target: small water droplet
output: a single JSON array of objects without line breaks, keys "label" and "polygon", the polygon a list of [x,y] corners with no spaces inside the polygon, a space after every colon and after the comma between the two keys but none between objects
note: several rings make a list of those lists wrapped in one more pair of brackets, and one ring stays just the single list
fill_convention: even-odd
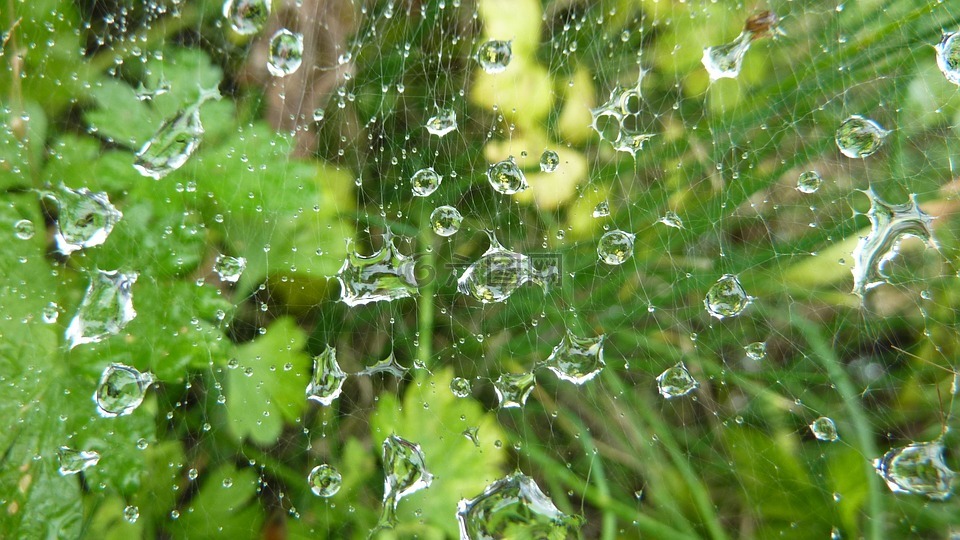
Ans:
[{"label": "small water droplet", "polygon": [[672,367],[667,369],[657,377],[658,392],[666,399],[671,399],[687,395],[698,388],[699,384],[688,371],[683,362],[680,362]]},{"label": "small water droplet", "polygon": [[391,528],[397,523],[396,510],[399,502],[405,497],[430,486],[434,477],[426,468],[424,455],[419,445],[406,440],[396,435],[391,435],[384,440],[383,447],[383,461],[385,477],[383,503],[382,511],[375,530],[386,528]]},{"label": "small water droplet", "polygon": [[369,256],[360,255],[351,249],[337,275],[341,288],[340,301],[352,307],[373,302],[388,301],[417,296],[418,286],[415,276],[415,261],[401,254],[394,244],[393,237],[390,233],[384,235],[384,245],[380,250]]},{"label": "small water droplet", "polygon": [[560,161],[559,155],[555,151],[547,149],[543,152],[540,158],[540,168],[542,172],[550,173],[554,172],[558,168]]},{"label": "small water droplet", "polygon": [[35,228],[33,222],[27,219],[21,219],[14,223],[14,232],[16,237],[22,240],[30,240],[35,234]]},{"label": "small water droplet", "polygon": [[325,110],[322,108],[318,108],[314,110],[312,118],[313,118],[313,121],[318,123],[322,121],[325,117]]},{"label": "small water droplet", "polygon": [[404,377],[408,370],[397,361],[393,351],[391,351],[387,357],[378,361],[374,364],[363,369],[357,375],[371,376],[377,373],[387,373],[399,378]]},{"label": "small water droplet", "polygon": [[133,524],[138,520],[140,515],[139,509],[137,506],[129,505],[124,508],[123,512],[123,516],[125,520],[129,523]]},{"label": "small water droplet", "polygon": [[330,406],[341,394],[343,385],[347,375],[340,367],[337,361],[335,348],[327,346],[324,351],[313,358],[313,377],[306,389],[306,396],[308,400],[316,401],[324,406]]},{"label": "small water droplet", "polygon": [[617,229],[606,233],[601,237],[598,244],[597,251],[600,260],[606,264],[611,265],[621,265],[633,255],[634,243],[635,236],[631,234]]},{"label": "small water droplet", "polygon": [[937,65],[948,81],[956,85],[960,85],[960,33],[956,32],[945,32],[939,44],[935,46]]},{"label": "small water droplet", "polygon": [[802,193],[807,194],[815,193],[822,186],[822,178],[816,171],[810,170],[799,175],[797,182],[796,189]]},{"label": "small water droplet", "polygon": [[458,502],[457,516],[461,540],[476,540],[498,538],[570,538],[579,537],[578,530],[584,521],[581,517],[567,515],[561,512],[530,476],[516,472],[487,486],[481,494],[471,499],[463,499]]},{"label": "small water droplet", "polygon": [[511,157],[491,165],[488,169],[486,175],[491,186],[498,192],[506,195],[510,195],[522,192],[528,188],[528,183],[524,174],[517,165],[514,159]]},{"label": "small water droplet", "polygon": [[222,11],[224,16],[228,21],[232,29],[237,33],[243,35],[250,35],[260,31],[266,23],[269,17],[271,9],[271,0],[226,0],[223,5]]},{"label": "small water droplet", "polygon": [[875,153],[883,144],[890,132],[882,127],[876,122],[858,115],[853,115],[843,121],[837,130],[835,138],[836,144],[843,155],[852,158],[865,158]]},{"label": "small water droplet", "polygon": [[44,323],[51,324],[57,322],[60,313],[60,309],[59,305],[54,302],[49,302],[43,309],[41,316]]},{"label": "small water droplet", "polygon": [[482,69],[489,74],[497,74],[505,71],[512,58],[512,45],[510,41],[495,40],[491,40],[482,44],[477,53],[477,59]]},{"label": "small water droplet", "polygon": [[684,225],[679,215],[672,211],[666,211],[663,216],[658,219],[657,222],[672,228],[683,229]]},{"label": "small water droplet", "polygon": [[234,257],[221,254],[216,257],[214,264],[214,269],[223,282],[235,283],[238,281],[246,267],[246,259],[242,257]]},{"label": "small water droplet", "polygon": [[606,217],[610,216],[610,209],[608,201],[600,201],[595,207],[591,215],[595,218],[599,218]]},{"label": "small water droplet", "polygon": [[269,46],[269,56],[267,67],[270,74],[276,77],[284,77],[297,71],[301,67],[303,56],[303,34],[295,33],[287,29],[280,29],[272,36]]},{"label": "small water droplet", "polygon": [[809,426],[810,429],[814,436],[819,440],[829,442],[833,442],[839,439],[838,431],[834,422],[831,418],[821,416],[815,419]]},{"label": "small water droplet", "polygon": [[418,170],[411,178],[413,195],[420,197],[427,197],[436,191],[439,187],[442,181],[442,177],[432,167]]},{"label": "small water droplet", "polygon": [[59,474],[64,476],[76,474],[84,470],[97,464],[100,459],[100,454],[95,451],[81,451],[65,446],[61,446],[58,451],[59,465]]},{"label": "small water droplet", "polygon": [[956,473],[948,468],[943,458],[944,446],[940,440],[916,443],[892,449],[881,458],[874,460],[873,464],[877,472],[885,481],[890,490],[895,493],[907,493],[924,495],[933,500],[944,500],[950,496]]},{"label": "small water droplet", "polygon": [[108,336],[117,334],[131,321],[137,316],[133,306],[132,287],[139,275],[135,272],[123,273],[116,271],[95,270],[80,306],[66,330],[65,337],[71,349],[81,344],[98,342]]},{"label": "small water droplet", "polygon": [[108,418],[129,415],[143,402],[147,390],[157,379],[149,372],[141,373],[135,368],[119,363],[112,363],[105,368],[102,374],[96,391],[93,397],[100,416]]},{"label": "small water droplet", "polygon": [[122,217],[122,213],[111,204],[106,193],[94,193],[86,188],[71,189],[62,184],[56,192],[44,192],[44,196],[56,200],[59,209],[55,237],[58,251],[66,255],[83,248],[87,248],[102,245]]},{"label": "small water droplet", "polygon": [[475,426],[465,429],[462,433],[462,435],[472,442],[476,447],[480,447],[479,434],[479,428]]},{"label": "small water droplet", "polygon": [[738,316],[751,304],[752,298],[747,295],[736,275],[724,274],[708,291],[704,301],[707,312],[712,316],[718,319]]},{"label": "small water droplet", "polygon": [[340,490],[342,483],[342,477],[339,471],[330,465],[322,464],[313,468],[310,472],[307,480],[311,490],[315,495],[324,498],[328,498],[332,497]]},{"label": "small water droplet", "polygon": [[766,349],[767,347],[765,342],[754,342],[744,346],[745,355],[752,360],[759,361],[763,360],[766,356]]},{"label": "small water droplet", "polygon": [[532,392],[536,383],[535,378],[533,373],[526,373],[514,374],[506,373],[499,376],[494,385],[495,394],[497,396],[500,408],[520,408],[524,406],[528,397]]},{"label": "small water droplet", "polygon": [[472,390],[470,381],[461,377],[456,377],[451,380],[450,387],[451,391],[457,398],[465,398],[470,396]]},{"label": "small water droplet", "polygon": [[448,237],[456,233],[459,229],[464,218],[457,209],[451,206],[440,206],[433,210],[430,216],[430,222],[433,230],[438,236]]},{"label": "small water droplet", "polygon": [[427,120],[425,127],[430,134],[440,137],[442,137],[458,128],[456,112],[450,108],[444,108],[439,110],[437,114]]}]

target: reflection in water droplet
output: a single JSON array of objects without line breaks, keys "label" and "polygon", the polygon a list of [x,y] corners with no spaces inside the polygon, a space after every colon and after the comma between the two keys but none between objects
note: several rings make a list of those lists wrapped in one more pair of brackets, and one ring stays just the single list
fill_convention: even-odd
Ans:
[{"label": "reflection in water droplet", "polygon": [[413,195],[420,197],[427,197],[436,191],[439,187],[442,181],[442,176],[437,173],[433,168],[425,168],[417,171],[411,178]]},{"label": "reflection in water droplet", "polygon": [[104,243],[117,223],[122,217],[122,213],[111,204],[106,193],[94,193],[86,188],[72,189],[61,185],[56,192],[44,192],[43,196],[56,200],[59,209],[56,227],[55,240],[59,252],[66,255],[83,248],[98,246]]},{"label": "reflection in water droplet", "polygon": [[505,71],[511,60],[512,56],[512,47],[510,41],[491,40],[482,44],[479,49],[477,55],[477,59],[482,69],[489,74],[496,74]]},{"label": "reflection in water droplet", "polygon": [[503,302],[523,285],[529,282],[535,283],[546,289],[550,281],[558,271],[557,267],[546,260],[547,265],[542,269],[537,269],[531,259],[525,255],[508,250],[502,246],[489,231],[490,245],[486,252],[466,269],[458,280],[458,292],[469,295],[484,303]]},{"label": "reflection in water droplet", "polygon": [[484,540],[498,538],[521,538],[554,539],[578,537],[578,530],[584,521],[578,516],[568,516],[558,510],[550,498],[543,493],[532,477],[516,472],[487,486],[481,494],[472,499],[461,499],[458,504],[457,516],[461,540]]},{"label": "reflection in water droplet", "polygon": [[554,150],[544,150],[540,159],[540,168],[542,172],[551,173],[555,171],[559,165],[560,161],[559,155]]},{"label": "reflection in water droplet", "polygon": [[809,426],[810,429],[814,436],[819,440],[829,442],[833,442],[839,439],[838,431],[834,422],[831,418],[821,416],[815,419]]},{"label": "reflection in water droplet", "polygon": [[877,472],[885,481],[890,490],[895,493],[906,493],[924,495],[933,500],[945,500],[950,496],[956,473],[948,468],[943,458],[944,447],[940,440],[927,442],[915,443],[902,447],[891,449],[882,458],[874,460],[873,464]]},{"label": "reflection in water droplet", "polygon": [[312,117],[313,121],[318,123],[322,121],[325,117],[325,110],[322,108],[318,108],[314,110]]},{"label": "reflection in water droplet", "polygon": [[682,362],[681,362],[661,373],[656,379],[659,393],[666,399],[670,399],[687,395],[696,389],[699,385]]},{"label": "reflection in water droplet", "polygon": [[433,210],[430,216],[430,222],[433,230],[438,236],[448,237],[458,232],[464,218],[457,209],[451,206],[440,206]]},{"label": "reflection in water droplet", "polygon": [[497,396],[500,408],[519,408],[524,406],[528,397],[533,390],[536,382],[533,373],[526,373],[514,374],[506,373],[499,376],[494,385],[495,394]]},{"label": "reflection in water droplet", "polygon": [[441,137],[457,129],[457,117],[455,111],[449,108],[439,109],[437,114],[427,120],[425,127],[430,134]]},{"label": "reflection in water droplet", "polygon": [[342,483],[342,477],[339,471],[330,465],[322,464],[313,468],[310,472],[307,480],[311,490],[315,495],[324,498],[329,498],[333,496],[340,490]]},{"label": "reflection in water droplet", "polygon": [[217,273],[221,281],[226,282],[235,283],[238,281],[246,267],[246,259],[242,257],[233,257],[221,254],[216,257],[214,264],[214,269]]},{"label": "reflection in water droplet", "polygon": [[165,121],[151,138],[137,151],[134,167],[143,176],[158,180],[183,166],[199,145],[204,131],[200,115],[200,108],[206,101],[221,98],[219,91],[214,88],[209,90],[202,90],[197,102]]},{"label": "reflection in water droplet", "polygon": [[267,21],[269,17],[271,9],[271,0],[226,0],[223,5],[222,11],[224,16],[228,21],[232,29],[237,33],[243,35],[248,35],[253,34],[261,30]]},{"label": "reflection in water droplet", "polygon": [[58,451],[59,465],[59,474],[65,476],[75,474],[95,465],[100,461],[100,454],[95,451],[81,451],[65,446],[61,446]]},{"label": "reflection in water droplet", "polygon": [[752,360],[759,361],[763,360],[766,356],[766,349],[767,347],[765,342],[754,342],[744,346],[745,355]]},{"label": "reflection in water droplet", "polygon": [[461,377],[456,377],[451,380],[450,387],[451,391],[457,398],[465,398],[470,396],[472,390],[470,381]]},{"label": "reflection in water droplet", "polygon": [[619,230],[613,230],[604,234],[599,241],[597,251],[600,260],[609,265],[618,265],[622,264],[631,257],[633,253],[635,235]]},{"label": "reflection in water droplet", "polygon": [[269,73],[276,77],[284,77],[297,71],[301,67],[303,56],[303,35],[286,29],[280,29],[272,36],[269,46],[269,55],[267,66]]},{"label": "reflection in water droplet", "polygon": [[51,324],[57,322],[60,313],[60,309],[59,305],[54,302],[49,302],[43,309],[41,316],[44,323]]},{"label": "reflection in water droplet", "polygon": [[392,350],[387,357],[381,360],[357,373],[357,375],[371,376],[378,373],[387,373],[399,378],[404,377],[408,370],[397,361]]},{"label": "reflection in water droplet", "polygon": [[822,177],[815,171],[811,170],[803,173],[798,177],[796,189],[802,193],[807,194],[811,194],[816,192],[822,184]]},{"label": "reflection in water droplet", "polygon": [[960,33],[956,32],[945,32],[939,44],[935,46],[937,64],[940,70],[944,75],[948,81],[956,85],[960,85]]},{"label": "reflection in water droplet", "polygon": [[124,508],[123,512],[123,516],[126,521],[132,524],[136,522],[139,518],[140,514],[138,506],[129,505]]},{"label": "reflection in water droplet", "polygon": [[595,218],[608,217],[610,214],[610,209],[608,201],[602,201],[596,205],[591,215]]},{"label": "reflection in water droplet", "polygon": [[615,150],[628,153],[635,157],[638,152],[643,149],[643,144],[655,137],[655,134],[630,130],[623,127],[620,132],[620,136],[613,146]]},{"label": "reflection in water droplet", "polygon": [[138,278],[137,272],[122,273],[118,271],[109,271],[95,270],[80,306],[66,330],[65,337],[71,349],[81,344],[98,342],[108,336],[117,334],[132,320],[137,316],[134,308],[131,288]]},{"label": "reflection in water droplet", "polygon": [[384,234],[384,245],[380,250],[369,256],[362,256],[351,249],[338,273],[337,278],[341,286],[341,294],[340,301],[352,307],[373,302],[388,301],[417,296],[418,286],[415,276],[415,262],[401,254],[394,244],[392,234]]},{"label": "reflection in water droplet", "polygon": [[141,373],[135,368],[119,363],[112,363],[105,368],[102,374],[96,391],[93,397],[100,415],[106,418],[129,415],[143,402],[148,388],[157,379],[149,372]]},{"label": "reflection in water droplet", "polygon": [[513,158],[511,157],[491,165],[486,173],[489,183],[497,192],[508,195],[516,194],[525,190],[528,188],[528,183],[524,174],[517,165]]},{"label": "reflection in water droplet", "polygon": [[737,78],[741,70],[744,57],[749,49],[751,42],[770,33],[779,34],[777,27],[779,20],[777,15],[770,11],[762,11],[748,18],[742,31],[732,42],[722,45],[708,47],[704,49],[701,61],[708,73],[711,82],[723,78]]},{"label": "reflection in water droplet", "polygon": [[890,133],[873,120],[865,118],[859,115],[853,115],[843,121],[837,130],[835,138],[836,144],[843,155],[852,158],[865,158],[875,153],[883,144],[885,139]]},{"label": "reflection in water droplet", "polygon": [[545,367],[551,371],[559,378],[577,385],[581,385],[597,376],[603,369],[605,365],[603,357],[603,343],[605,336],[602,334],[595,338],[582,338],[575,335],[571,330],[567,329],[565,334],[561,341],[553,350],[551,354],[539,367]]},{"label": "reflection in water droplet", "polygon": [[391,435],[383,442],[383,462],[385,477],[384,485],[383,508],[375,530],[386,528],[391,528],[397,523],[396,510],[399,502],[408,495],[429,487],[432,483],[433,477],[426,468],[424,455],[419,445],[406,440],[396,435]]},{"label": "reflection in water droplet", "polygon": [[343,385],[347,375],[340,367],[337,361],[335,348],[327,346],[324,351],[313,358],[313,377],[306,389],[306,398],[319,403],[324,406],[330,406],[341,394]]},{"label": "reflection in water droplet", "polygon": [[472,442],[476,447],[480,447],[479,434],[479,428],[474,426],[475,427],[470,427],[463,431],[462,435]]},{"label": "reflection in water droplet", "polygon": [[14,223],[14,232],[16,237],[22,240],[30,240],[35,234],[35,228],[33,222],[25,218]]},{"label": "reflection in water droplet", "polygon": [[683,229],[684,225],[679,215],[672,211],[666,211],[662,217],[657,220],[657,222],[670,227],[678,229]]},{"label": "reflection in water droplet", "polygon": [[863,192],[870,199],[870,208],[867,213],[871,226],[869,234],[865,237],[861,237],[852,254],[854,261],[852,272],[854,279],[853,293],[861,297],[870,289],[886,282],[885,265],[896,257],[901,241],[906,237],[915,237],[920,239],[933,249],[940,249],[933,235],[932,217],[923,212],[918,205],[915,194],[911,194],[907,203],[899,204],[890,204],[881,199],[871,187]]},{"label": "reflection in water droplet", "polygon": [[718,319],[738,316],[751,304],[752,298],[748,296],[739,281],[737,276],[730,274],[724,274],[708,291],[704,301],[707,312],[712,316]]}]

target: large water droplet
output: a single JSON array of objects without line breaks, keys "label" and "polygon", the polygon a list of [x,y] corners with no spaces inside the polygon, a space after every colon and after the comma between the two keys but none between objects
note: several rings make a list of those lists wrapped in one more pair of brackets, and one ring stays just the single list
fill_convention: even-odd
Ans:
[{"label": "large water droplet", "polygon": [[939,44],[935,46],[936,54],[936,59],[939,69],[950,82],[956,85],[960,85],[960,37],[960,33],[956,32],[949,32],[944,34]]},{"label": "large water droplet", "polygon": [[876,122],[858,115],[853,115],[843,121],[837,130],[835,138],[836,144],[843,155],[852,158],[865,158],[875,153],[883,144],[890,132],[882,127]]},{"label": "large water droplet", "polygon": [[272,0],[226,0],[223,5],[223,15],[228,21],[232,29],[239,34],[244,35],[249,35],[260,31],[266,23],[270,14]]},{"label": "large water droplet", "polygon": [[30,240],[35,234],[35,227],[32,221],[25,219],[21,219],[14,223],[14,232],[16,237],[22,240]]},{"label": "large water droplet", "polygon": [[814,436],[819,440],[829,442],[833,442],[839,439],[837,428],[833,420],[827,417],[817,417],[809,426],[809,427]]},{"label": "large water droplet", "polygon": [[433,210],[430,216],[430,222],[433,230],[438,236],[448,237],[458,232],[463,220],[462,216],[456,208],[451,206],[440,206]]},{"label": "large water droplet", "polygon": [[778,33],[776,26],[779,20],[776,14],[770,11],[763,11],[752,16],[747,20],[743,30],[732,42],[722,45],[708,47],[704,49],[701,61],[707,71],[711,81],[715,81],[722,78],[736,78],[741,71],[743,60],[753,41],[769,33]]},{"label": "large water droplet", "polygon": [[470,381],[461,377],[456,377],[451,380],[450,387],[452,393],[459,398],[465,398],[470,396],[472,390]]},{"label": "large water droplet", "polygon": [[555,346],[551,354],[542,365],[551,371],[559,378],[570,382],[576,385],[581,385],[597,376],[604,369],[603,348],[604,334],[594,338],[576,336],[571,330],[567,330],[559,345]]},{"label": "large water droplet", "polygon": [[606,217],[610,216],[610,209],[608,201],[600,201],[595,207],[591,215],[595,218],[599,218]]},{"label": "large water droplet", "polygon": [[491,40],[482,44],[479,49],[477,55],[477,59],[482,69],[489,74],[496,74],[505,71],[511,60],[512,56],[512,46],[510,41],[495,40]]},{"label": "large water droplet", "polygon": [[597,251],[600,260],[609,265],[621,265],[633,255],[635,235],[619,230],[614,230],[606,233],[601,237],[598,244]]},{"label": "large water droplet", "polygon": [[390,435],[383,443],[383,462],[385,475],[383,503],[383,508],[376,529],[391,528],[397,523],[396,511],[398,503],[406,496],[429,487],[432,483],[433,477],[426,468],[424,455],[419,445],[406,440],[396,435]]},{"label": "large water droplet", "polygon": [[874,460],[873,464],[877,472],[885,481],[890,490],[896,493],[907,493],[924,495],[933,500],[944,500],[950,496],[956,473],[948,468],[943,458],[944,447],[940,440],[926,442],[914,443],[907,446],[891,449],[882,458]]},{"label": "large water droplet", "polygon": [[138,277],[136,272],[123,273],[118,271],[109,271],[95,270],[81,304],[66,330],[65,337],[71,349],[82,344],[99,342],[105,337],[119,333],[137,315],[133,305],[132,288]]},{"label": "large water droplet", "polygon": [[214,264],[214,269],[218,275],[221,281],[225,282],[236,283],[240,278],[246,266],[246,259],[242,257],[234,257],[221,254],[216,257]]},{"label": "large water droplet", "polygon": [[710,315],[719,319],[738,316],[751,304],[752,298],[747,295],[736,275],[724,274],[708,291],[703,304]]},{"label": "large water droplet", "polygon": [[757,361],[762,361],[766,356],[766,352],[767,346],[765,342],[754,342],[744,346],[745,355],[752,360]]},{"label": "large water droplet", "polygon": [[486,174],[490,184],[497,192],[508,195],[516,194],[527,189],[528,185],[527,179],[512,157],[498,162],[489,167]]},{"label": "large water droplet", "polygon": [[76,474],[84,470],[97,464],[100,459],[100,454],[95,451],[81,451],[65,446],[61,446],[58,451],[59,465],[59,474],[64,476]]},{"label": "large water droplet", "polygon": [[796,189],[802,193],[807,194],[811,194],[816,192],[822,184],[822,178],[816,171],[807,171],[799,175],[797,182]]},{"label": "large water droplet", "polygon": [[333,496],[340,490],[342,483],[342,477],[339,471],[330,465],[322,464],[313,468],[310,472],[307,480],[311,490],[315,495],[324,498],[329,498]]},{"label": "large water droplet", "polygon": [[458,128],[456,112],[450,108],[444,108],[439,110],[437,114],[427,120],[425,127],[430,134],[440,137],[442,137]]},{"label": "large water droplet", "polygon": [[555,151],[547,149],[543,152],[540,159],[540,168],[542,172],[551,173],[555,171],[559,165],[560,161],[559,155]]},{"label": "large water droplet", "polygon": [[59,209],[55,237],[58,250],[65,255],[81,249],[97,246],[104,243],[116,224],[122,217],[122,213],[111,204],[106,193],[94,193],[86,188],[71,189],[61,185],[56,192],[45,192],[44,196],[56,200]]},{"label": "large water droplet", "polygon": [[439,187],[442,181],[442,176],[431,167],[418,170],[411,179],[413,195],[420,197],[427,197],[436,191]]},{"label": "large water droplet", "polygon": [[389,301],[416,296],[418,292],[418,285],[415,276],[415,262],[401,254],[394,244],[392,234],[384,234],[384,245],[380,250],[369,256],[363,256],[351,250],[337,274],[337,278],[341,286],[341,301],[351,307],[379,301]]},{"label": "large water droplet", "polygon": [[143,402],[148,388],[157,379],[149,372],[141,373],[135,368],[119,363],[112,363],[105,368],[102,374],[96,391],[93,397],[100,415],[106,418],[129,415]]},{"label": "large water droplet", "polygon": [[872,228],[867,236],[860,239],[852,254],[854,261],[852,272],[854,279],[853,293],[861,297],[870,289],[886,282],[885,265],[898,255],[900,242],[906,237],[916,237],[922,240],[931,248],[940,249],[933,235],[932,218],[920,209],[915,195],[911,194],[907,203],[899,204],[890,204],[881,199],[871,187],[862,192],[867,195],[870,201],[870,208],[867,213]]},{"label": "large water droplet", "polygon": [[687,395],[698,388],[699,384],[688,371],[683,362],[680,362],[672,367],[667,369],[657,377],[658,391],[664,398],[670,399]]},{"label": "large water droplet", "polygon": [[313,377],[306,389],[306,396],[308,400],[316,401],[324,406],[330,406],[341,394],[343,385],[347,375],[340,367],[337,361],[335,348],[327,346],[324,351],[313,358]]},{"label": "large water droplet", "polygon": [[301,67],[303,56],[303,34],[295,33],[287,29],[279,29],[271,38],[269,46],[269,55],[267,66],[269,73],[276,77],[284,77],[297,71]]},{"label": "large water droplet", "polygon": [[557,539],[575,537],[583,519],[578,516],[568,516],[559,511],[551,500],[539,487],[532,477],[516,472],[487,486],[481,494],[472,499],[461,499],[458,505],[457,516],[461,540],[485,540],[499,538]]},{"label": "large water droplet", "polygon": [[482,256],[465,270],[458,280],[458,290],[463,294],[469,295],[484,303],[503,302],[525,283],[534,282],[546,288],[547,277],[536,269],[528,256],[508,250],[501,245],[492,234],[488,233],[490,240],[490,246]]},{"label": "large water droplet", "polygon": [[183,166],[199,145],[204,131],[200,115],[200,108],[206,101],[221,98],[219,91],[214,88],[209,90],[202,90],[198,101],[165,121],[137,153],[134,165],[135,169],[143,176],[158,180]]},{"label": "large water droplet", "polygon": [[520,408],[524,406],[536,383],[534,373],[526,373],[514,374],[506,373],[499,376],[494,384],[494,388],[500,408]]}]

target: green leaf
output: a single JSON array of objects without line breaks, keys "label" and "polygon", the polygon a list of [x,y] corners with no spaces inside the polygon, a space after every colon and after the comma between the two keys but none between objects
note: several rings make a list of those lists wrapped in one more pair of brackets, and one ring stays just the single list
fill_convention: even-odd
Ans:
[{"label": "green leaf", "polygon": [[[458,533],[455,517],[458,501],[463,498],[471,498],[481,493],[486,486],[501,477],[507,454],[496,442],[505,440],[505,436],[494,415],[484,411],[480,404],[472,399],[456,398],[449,388],[453,375],[451,369],[443,369],[426,378],[421,378],[409,387],[401,402],[391,394],[381,395],[378,407],[371,420],[371,431],[375,441],[381,442],[392,433],[420,445],[424,453],[426,468],[435,476],[432,485],[403,499],[398,506],[399,529],[421,528],[427,531],[441,532],[448,537],[456,537]],[[479,428],[479,447],[464,436],[463,431],[471,427]]]},{"label": "green leaf", "polygon": [[32,178],[38,177],[39,165],[42,161],[47,129],[47,120],[43,110],[36,103],[28,102],[23,111],[16,111],[0,100],[0,190],[30,187]]},{"label": "green leaf", "polygon": [[207,473],[199,492],[190,502],[188,507],[180,510],[181,517],[177,520],[169,523],[167,527],[173,538],[250,538],[255,537],[263,522],[263,510],[256,504],[259,482],[257,473],[252,469],[237,469],[232,465],[224,465],[219,468]]}]

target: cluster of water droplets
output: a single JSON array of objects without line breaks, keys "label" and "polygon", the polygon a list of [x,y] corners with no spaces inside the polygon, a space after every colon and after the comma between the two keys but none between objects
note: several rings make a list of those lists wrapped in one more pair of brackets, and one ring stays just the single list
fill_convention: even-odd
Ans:
[{"label": "cluster of water droplets", "polygon": [[600,106],[591,110],[592,120],[591,126],[601,139],[610,143],[616,151],[627,153],[634,157],[643,149],[645,143],[657,135],[644,128],[645,122],[641,116],[644,102],[641,91],[642,78],[645,72],[641,72],[637,85],[631,88],[616,87],[612,90],[608,100]]}]

